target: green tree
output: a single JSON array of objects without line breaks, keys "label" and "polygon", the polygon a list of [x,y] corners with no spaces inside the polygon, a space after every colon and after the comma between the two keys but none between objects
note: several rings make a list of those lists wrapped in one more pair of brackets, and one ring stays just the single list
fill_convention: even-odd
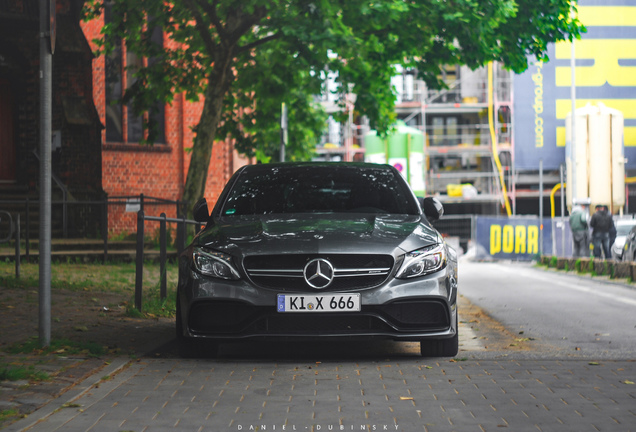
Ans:
[{"label": "green tree", "polygon": [[[183,199],[192,204],[203,195],[213,143],[230,135],[236,139],[240,151],[265,157],[276,154],[281,103],[286,102],[290,108],[290,153],[297,157],[306,157],[322,128],[324,114],[313,104],[312,95],[320,93],[328,70],[336,74],[339,94],[351,89],[357,96],[355,111],[370,118],[371,127],[383,132],[394,122],[394,94],[390,82],[396,64],[415,68],[430,87],[440,87],[438,76],[442,65],[464,64],[476,68],[490,61],[500,61],[517,73],[527,69],[529,55],[546,60],[547,43],[579,37],[583,29],[577,18],[570,18],[570,0],[268,0],[110,0],[113,20],[104,29],[99,43],[103,52],[108,53],[121,38],[126,39],[127,49],[153,60],[135,72],[137,80],[124,96],[138,113],[153,109],[158,101],[170,102],[175,94],[185,92],[190,101],[204,96],[204,106],[196,131]],[[150,34],[158,26],[177,44],[164,48],[153,44]],[[86,5],[87,17],[94,17],[101,12],[102,0],[93,0]]]}]

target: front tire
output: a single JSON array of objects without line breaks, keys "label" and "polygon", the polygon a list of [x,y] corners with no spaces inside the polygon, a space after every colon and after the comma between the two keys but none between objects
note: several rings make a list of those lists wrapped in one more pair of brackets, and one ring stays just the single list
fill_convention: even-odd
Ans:
[{"label": "front tire", "polygon": [[420,341],[420,352],[422,357],[455,357],[458,353],[459,349],[458,330],[458,326],[457,313],[456,316],[456,332],[454,336],[450,338],[433,340],[426,340]]},{"label": "front tire", "polygon": [[420,349],[422,357],[455,357],[458,353],[458,336],[457,334],[451,338],[426,341],[420,341]]}]

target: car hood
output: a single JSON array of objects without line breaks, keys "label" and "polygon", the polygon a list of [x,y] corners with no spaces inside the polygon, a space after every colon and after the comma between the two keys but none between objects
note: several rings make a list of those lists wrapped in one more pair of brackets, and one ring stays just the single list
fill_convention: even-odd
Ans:
[{"label": "car hood", "polygon": [[288,214],[269,216],[220,218],[212,222],[197,237],[194,244],[238,256],[258,254],[313,253],[375,253],[397,255],[441,242],[441,237],[422,217],[409,215],[329,214]]}]

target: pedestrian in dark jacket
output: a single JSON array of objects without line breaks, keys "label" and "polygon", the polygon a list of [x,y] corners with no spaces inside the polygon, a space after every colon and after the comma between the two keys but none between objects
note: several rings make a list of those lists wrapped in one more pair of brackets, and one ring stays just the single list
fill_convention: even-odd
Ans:
[{"label": "pedestrian in dark jacket", "polygon": [[[612,225],[609,232],[610,240],[609,242],[610,246],[610,251],[612,246],[613,246],[617,236],[617,229],[612,219]],[[604,209],[608,210],[606,205]]]},{"label": "pedestrian in dark jacket", "polygon": [[593,230],[592,235],[592,240],[594,248],[593,251],[595,257],[600,258],[601,256],[601,251],[604,255],[605,259],[610,259],[610,231],[615,228],[612,216],[609,212],[606,206],[601,205],[597,205],[596,210],[590,221],[590,226]]}]

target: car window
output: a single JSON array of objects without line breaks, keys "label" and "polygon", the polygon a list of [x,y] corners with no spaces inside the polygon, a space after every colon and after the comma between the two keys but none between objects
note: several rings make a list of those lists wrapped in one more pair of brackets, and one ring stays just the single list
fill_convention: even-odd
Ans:
[{"label": "car window", "polygon": [[291,166],[247,170],[239,176],[221,209],[222,216],[284,213],[345,212],[404,214],[419,214],[418,207],[408,187],[392,170],[366,167],[306,166]]},{"label": "car window", "polygon": [[617,230],[617,235],[620,236],[624,236],[628,234],[634,225],[635,224],[620,224],[616,226]]}]

